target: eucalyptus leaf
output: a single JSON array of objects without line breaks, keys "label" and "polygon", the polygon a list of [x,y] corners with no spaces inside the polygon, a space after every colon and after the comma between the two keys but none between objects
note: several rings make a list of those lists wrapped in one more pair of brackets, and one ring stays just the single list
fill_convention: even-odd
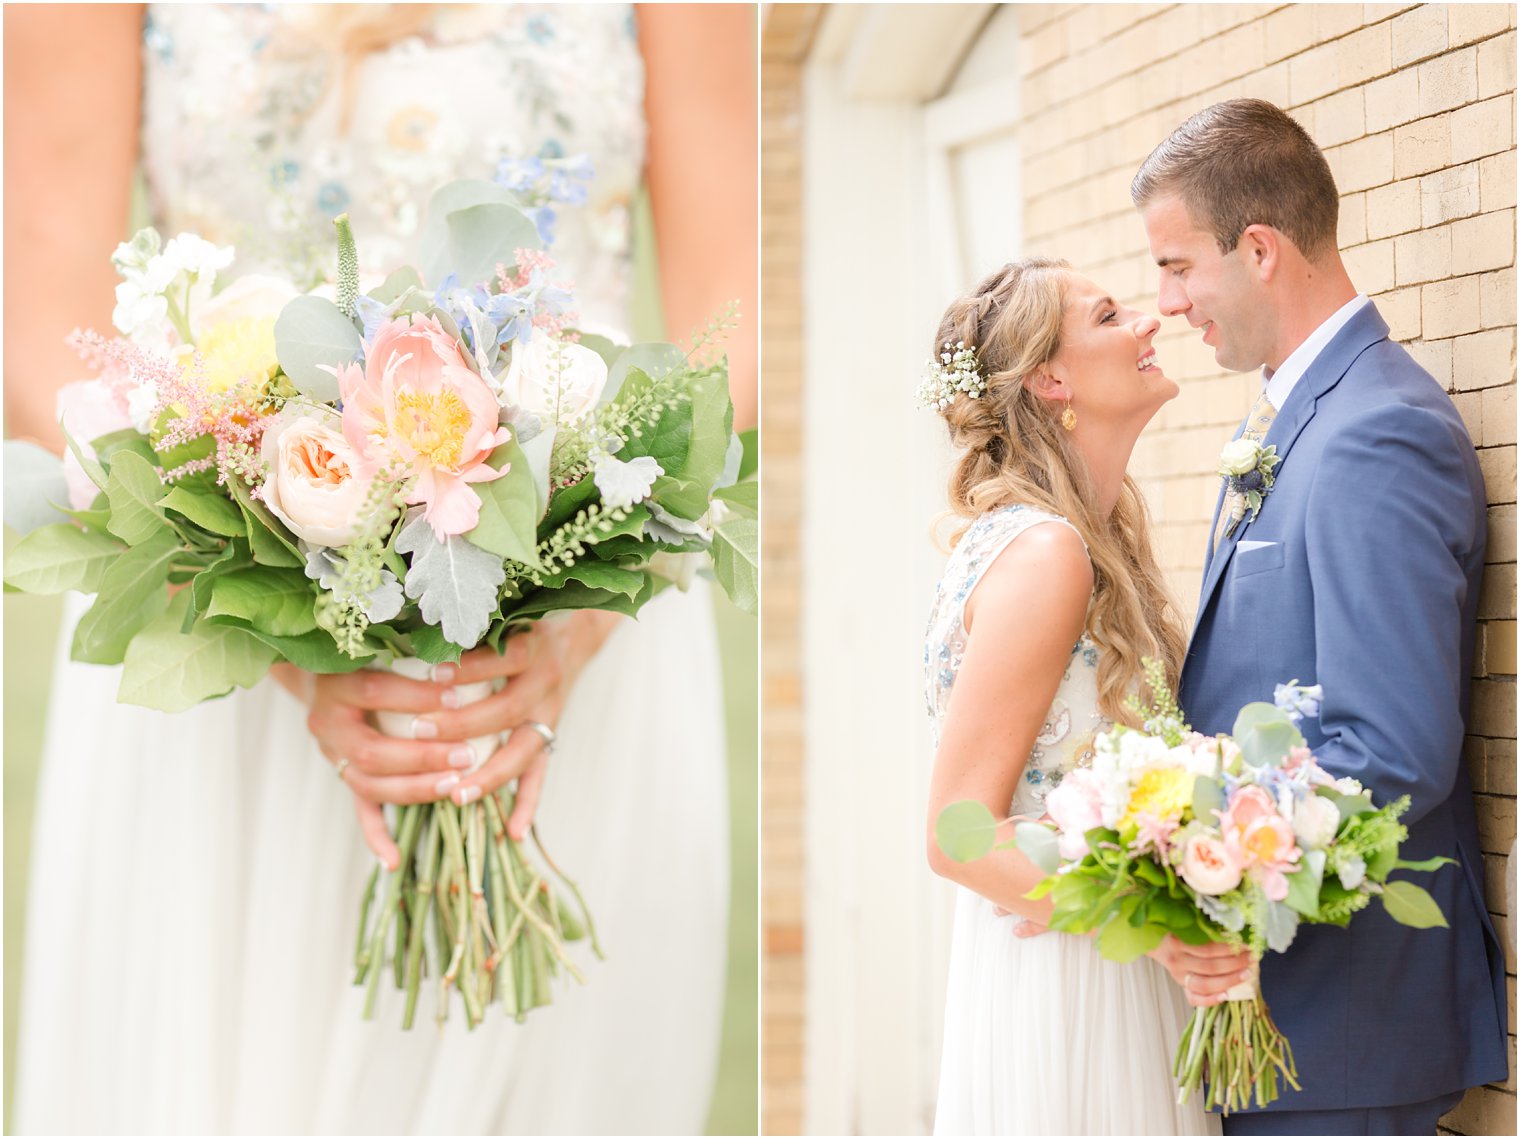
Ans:
[{"label": "eucalyptus leaf", "polygon": [[19,541],[5,560],[5,580],[7,584],[33,594],[53,594],[73,590],[85,593],[96,592],[105,570],[126,550],[119,541],[99,531],[86,531],[65,522],[35,529]]},{"label": "eucalyptus leaf", "polygon": [[[609,367],[609,373],[619,356],[626,351],[627,346],[616,342],[604,336],[583,332],[578,332],[578,344],[596,352]],[[607,397],[604,387],[601,402],[605,402]]]},{"label": "eucalyptus leaf", "polygon": [[425,622],[440,626],[445,637],[466,649],[474,647],[484,635],[497,611],[497,593],[506,576],[500,557],[476,546],[461,536],[452,536],[439,541],[419,510],[398,536],[395,548],[402,553],[411,555],[411,565],[405,583],[406,595],[418,601]]},{"label": "eucalyptus leaf", "polygon": [[1047,875],[1054,874],[1059,867],[1058,837],[1049,827],[1038,823],[1022,822],[1015,826],[1015,842],[1019,850]]},{"label": "eucalyptus leaf", "polygon": [[388,275],[382,284],[368,294],[372,299],[384,305],[388,305],[412,289],[421,287],[421,279],[416,269],[406,265]]},{"label": "eucalyptus leaf", "polygon": [[117,452],[111,466],[105,491],[111,507],[110,532],[134,547],[168,528],[158,503],[168,492],[153,465],[130,449]]},{"label": "eucalyptus leaf", "polygon": [[1286,876],[1289,889],[1284,903],[1306,918],[1318,917],[1320,894],[1326,860],[1326,854],[1318,849],[1304,853],[1298,870]]},{"label": "eucalyptus leaf", "polygon": [[1403,925],[1415,928],[1448,928],[1448,923],[1437,904],[1428,892],[1411,882],[1403,880],[1393,880],[1384,884],[1381,899],[1389,917]]},{"label": "eucalyptus leaf", "polygon": [[3,458],[4,479],[3,506],[4,524],[23,536],[41,527],[63,521],[62,509],[71,501],[61,459],[30,440],[5,439]]},{"label": "eucalyptus leaf", "polygon": [[517,250],[543,248],[536,224],[514,205],[499,203],[483,203],[448,212],[445,221],[447,232],[439,263],[430,267],[429,279],[436,282],[452,274],[464,285],[495,279],[498,265],[515,267]]},{"label": "eucalyptus leaf", "polygon": [[1197,775],[1194,782],[1192,809],[1195,818],[1209,825],[1215,825],[1215,811],[1223,811],[1225,804],[1225,797],[1222,783],[1218,780],[1202,775]]},{"label": "eucalyptus leaf", "polygon": [[[448,217],[452,213],[482,204],[512,205],[516,200],[513,193],[497,183],[476,179],[461,179],[440,186],[430,198],[426,208],[421,240],[422,254],[422,272],[427,282],[436,287],[449,275],[449,234]],[[534,226],[533,241],[527,248],[541,248],[541,243]],[[461,283],[467,285],[477,283],[460,277]]]},{"label": "eucalyptus leaf", "polygon": [[642,377],[646,389],[650,380],[661,378],[686,364],[686,353],[676,345],[662,342],[647,342],[624,348],[609,365],[609,374],[600,398],[600,405],[613,403],[619,399],[630,376],[637,375]]},{"label": "eucalyptus leaf", "polygon": [[992,850],[996,837],[997,819],[983,802],[976,800],[961,800],[943,808],[936,819],[935,828],[936,841],[941,851],[953,861],[964,863],[983,857]]},{"label": "eucalyptus leaf", "polygon": [[236,686],[249,687],[261,680],[277,657],[275,651],[244,630],[206,623],[196,624],[188,634],[180,631],[189,600],[183,593],[174,598],[167,611],[156,617],[133,639],[126,652],[118,700],[168,712],[183,711],[207,699],[223,695]]},{"label": "eucalyptus leaf", "polygon": [[331,403],[339,398],[337,377],[321,368],[350,364],[362,350],[361,336],[351,319],[345,316],[331,301],[316,296],[303,296],[286,303],[275,323],[276,353],[282,369],[302,394],[317,402]]}]

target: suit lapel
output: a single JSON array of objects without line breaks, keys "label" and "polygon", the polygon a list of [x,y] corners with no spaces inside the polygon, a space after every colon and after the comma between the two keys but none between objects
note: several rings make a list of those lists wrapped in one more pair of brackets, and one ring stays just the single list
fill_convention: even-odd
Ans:
[{"label": "suit lapel", "polygon": [[[1315,413],[1319,399],[1336,386],[1356,359],[1368,348],[1386,338],[1390,330],[1370,301],[1353,316],[1328,344],[1293,388],[1263,441],[1263,445],[1274,445],[1281,464],[1279,474],[1286,465],[1288,452]],[[1196,619],[1200,622],[1236,547],[1250,523],[1248,515],[1229,536],[1224,537],[1207,562]],[[1217,526],[1218,511],[1224,508],[1224,488],[1222,479],[1219,500],[1214,517]],[[1263,510],[1267,509],[1271,496],[1269,492]]]}]

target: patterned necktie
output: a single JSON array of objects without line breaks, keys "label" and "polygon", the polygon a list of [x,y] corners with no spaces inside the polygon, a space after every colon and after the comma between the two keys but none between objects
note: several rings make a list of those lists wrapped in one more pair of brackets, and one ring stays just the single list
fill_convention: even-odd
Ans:
[{"label": "patterned necktie", "polygon": [[[1253,439],[1259,442],[1265,438],[1278,411],[1268,399],[1265,387],[1251,408],[1240,437]],[[1244,496],[1228,489],[1228,480],[1226,480],[1226,491],[1214,532],[1211,551],[1216,550],[1231,519]]]}]

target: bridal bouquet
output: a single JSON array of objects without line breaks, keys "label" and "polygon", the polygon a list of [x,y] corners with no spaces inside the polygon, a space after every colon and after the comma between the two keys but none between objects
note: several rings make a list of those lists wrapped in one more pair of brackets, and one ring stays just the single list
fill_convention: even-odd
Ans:
[{"label": "bridal bouquet", "polygon": [[[725,361],[713,348],[730,315],[703,330],[690,353],[668,344],[619,345],[575,330],[574,296],[555,281],[545,247],[556,202],[573,201],[585,170],[573,160],[506,163],[497,182],[459,181],[440,188],[429,203],[421,268],[403,267],[361,293],[355,241],[345,216],[336,220],[337,286],[325,297],[272,277],[244,277],[218,292],[217,276],[234,254],[187,233],[164,242],[150,229],[118,248],[117,338],[75,333],[75,345],[100,374],[62,396],[71,458],[65,468],[36,446],[7,444],[8,522],[27,532],[6,561],[6,586],[41,594],[74,590],[97,595],[73,636],[74,659],[122,666],[119,699],[172,712],[257,682],[277,660],[322,674],[385,666],[414,676],[482,644],[500,651],[506,638],[554,612],[600,608],[630,615],[702,561],[740,607],[756,608],[758,520],[753,448],[734,436]],[[578,891],[538,846],[546,871],[504,830],[512,799],[507,789],[461,808],[447,801],[399,808],[394,824],[402,865],[379,885],[377,869],[363,900],[356,966],[370,1016],[388,959],[412,1025],[423,971],[439,983],[441,1017],[455,988],[472,1028],[495,999],[517,1018],[550,999],[548,978],[561,969],[582,976],[564,944],[595,932]],[[495,738],[471,741],[479,766],[496,748]]]},{"label": "bridal bouquet", "polygon": [[[1147,662],[1152,698],[1146,707],[1131,698],[1145,729],[1115,728],[1097,738],[1092,766],[1068,771],[1046,799],[1046,820],[1017,824],[1013,843],[1049,875],[1028,896],[1052,898],[1051,929],[1097,936],[1098,951],[1125,963],[1153,950],[1169,933],[1189,944],[1224,942],[1254,955],[1287,950],[1301,922],[1344,925],[1375,898],[1393,920],[1419,929],[1447,924],[1430,894],[1409,880],[1389,878],[1394,870],[1432,871],[1450,859],[1407,862],[1397,856],[1408,830],[1397,821],[1410,806],[1406,796],[1378,808],[1356,780],[1333,778],[1316,762],[1296,724],[1318,713],[1319,687],[1279,685],[1274,704],[1252,703],[1241,710],[1230,736],[1205,737],[1189,730],[1157,664]],[[1175,1057],[1180,1102],[1206,1081],[1206,1106],[1234,1110],[1276,1099],[1279,1077],[1299,1088],[1291,1047],[1271,1018],[1254,979],[1231,990],[1223,1003],[1194,1010]],[[939,843],[962,862],[991,851],[998,822],[981,802],[964,801],[945,808],[936,823]]]}]

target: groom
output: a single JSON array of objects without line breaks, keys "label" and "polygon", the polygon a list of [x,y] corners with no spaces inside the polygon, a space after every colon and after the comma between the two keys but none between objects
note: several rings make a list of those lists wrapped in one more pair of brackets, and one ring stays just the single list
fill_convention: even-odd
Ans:
[{"label": "groom", "polygon": [[1228,732],[1244,703],[1272,699],[1275,684],[1292,681],[1323,686],[1322,712],[1300,726],[1325,769],[1366,785],[1378,805],[1409,794],[1407,860],[1447,855],[1460,863],[1418,877],[1438,902],[1450,929],[1416,930],[1394,923],[1376,906],[1354,917],[1350,928],[1302,925],[1290,950],[1262,961],[1262,992],[1294,1051],[1302,1092],[1289,1089],[1266,1110],[1230,1115],[1223,1127],[1229,1135],[1434,1134],[1436,1121],[1471,1086],[1507,1078],[1503,955],[1486,913],[1471,790],[1461,754],[1485,542],[1486,494],[1469,436],[1445,391],[1390,337],[1387,324],[1352,284],[1337,250],[1338,195],[1327,161],[1303,129],[1281,109],[1260,100],[1233,100],[1207,108],[1185,122],[1147,158],[1131,185],[1160,274],[1160,311],[1186,317],[1226,369],[1261,371],[1264,388],[1242,427],[1281,459],[1258,513],[1221,492],[1196,622],[1181,682],[1180,703],[1199,732]]}]

